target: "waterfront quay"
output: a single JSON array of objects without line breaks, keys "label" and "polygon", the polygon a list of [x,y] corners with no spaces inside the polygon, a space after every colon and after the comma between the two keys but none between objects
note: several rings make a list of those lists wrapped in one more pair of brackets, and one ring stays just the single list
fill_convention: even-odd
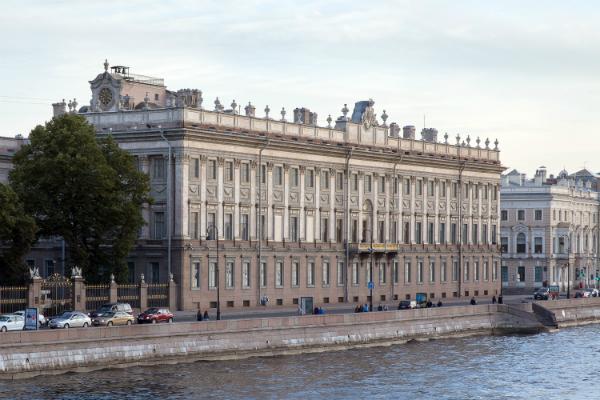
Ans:
[{"label": "waterfront quay", "polygon": [[238,359],[256,356],[266,356],[351,349],[357,347],[398,344],[413,341],[446,338],[456,336],[537,333],[562,327],[597,322],[600,318],[600,299],[594,298],[527,303],[510,305],[502,304],[475,305],[381,312],[228,320],[156,325],[139,325],[110,328],[51,330],[32,332],[13,332],[4,334],[0,346],[0,377],[6,379],[24,378],[37,375],[139,365],[210,360]]}]

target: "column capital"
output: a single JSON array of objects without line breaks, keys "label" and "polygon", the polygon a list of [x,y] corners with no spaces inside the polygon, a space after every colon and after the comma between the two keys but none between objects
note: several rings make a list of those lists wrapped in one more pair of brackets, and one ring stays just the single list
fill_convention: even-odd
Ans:
[{"label": "column capital", "polygon": [[220,167],[224,166],[224,161],[226,160],[222,157],[218,157],[217,160],[219,168]]}]

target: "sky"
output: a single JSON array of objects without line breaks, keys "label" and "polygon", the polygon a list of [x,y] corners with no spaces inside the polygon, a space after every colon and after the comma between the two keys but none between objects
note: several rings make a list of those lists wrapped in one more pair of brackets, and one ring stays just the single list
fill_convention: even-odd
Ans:
[{"label": "sky", "polygon": [[531,174],[542,164],[553,174],[565,167],[570,173],[584,167],[600,173],[600,162],[596,160],[596,149],[600,147],[600,78],[600,3],[595,1],[475,1],[457,0],[335,1],[266,1],[250,0],[238,1],[109,1],[2,0],[0,10],[0,136],[27,135],[33,127],[52,118],[51,102],[76,98],[80,105],[88,104],[91,94],[88,82],[103,71],[105,57],[111,65],[128,65],[131,72],[164,78],[168,89],[195,88],[202,90],[205,108],[211,108],[217,95],[223,104],[253,102],[260,117],[266,104],[274,115],[284,106],[289,113],[298,106],[316,111],[323,126],[329,113],[335,120],[346,102],[351,110],[355,102],[373,98],[378,116],[386,109],[390,122],[416,126],[418,133],[425,124],[454,139],[455,135],[499,139],[502,165]]}]

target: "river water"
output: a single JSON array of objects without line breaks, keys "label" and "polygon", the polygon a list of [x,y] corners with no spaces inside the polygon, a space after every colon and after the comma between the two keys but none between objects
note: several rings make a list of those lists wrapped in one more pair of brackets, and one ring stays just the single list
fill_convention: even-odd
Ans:
[{"label": "river water", "polygon": [[0,381],[0,397],[16,399],[163,399],[275,399],[284,398],[308,400],[317,398],[342,399],[600,399],[600,389],[596,389],[600,376],[600,325],[588,325],[551,333],[523,336],[472,337],[409,343],[400,345],[301,355],[257,358],[232,361],[205,362],[121,369],[111,369],[87,373],[74,373],[15,381]]}]

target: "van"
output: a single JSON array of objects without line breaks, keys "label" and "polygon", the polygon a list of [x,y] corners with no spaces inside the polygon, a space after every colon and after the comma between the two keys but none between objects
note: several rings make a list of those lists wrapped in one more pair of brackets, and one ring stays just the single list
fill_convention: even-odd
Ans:
[{"label": "van", "polygon": [[121,312],[125,312],[133,316],[133,311],[129,303],[105,303],[95,311],[89,314],[91,318],[101,317],[109,313]]}]

